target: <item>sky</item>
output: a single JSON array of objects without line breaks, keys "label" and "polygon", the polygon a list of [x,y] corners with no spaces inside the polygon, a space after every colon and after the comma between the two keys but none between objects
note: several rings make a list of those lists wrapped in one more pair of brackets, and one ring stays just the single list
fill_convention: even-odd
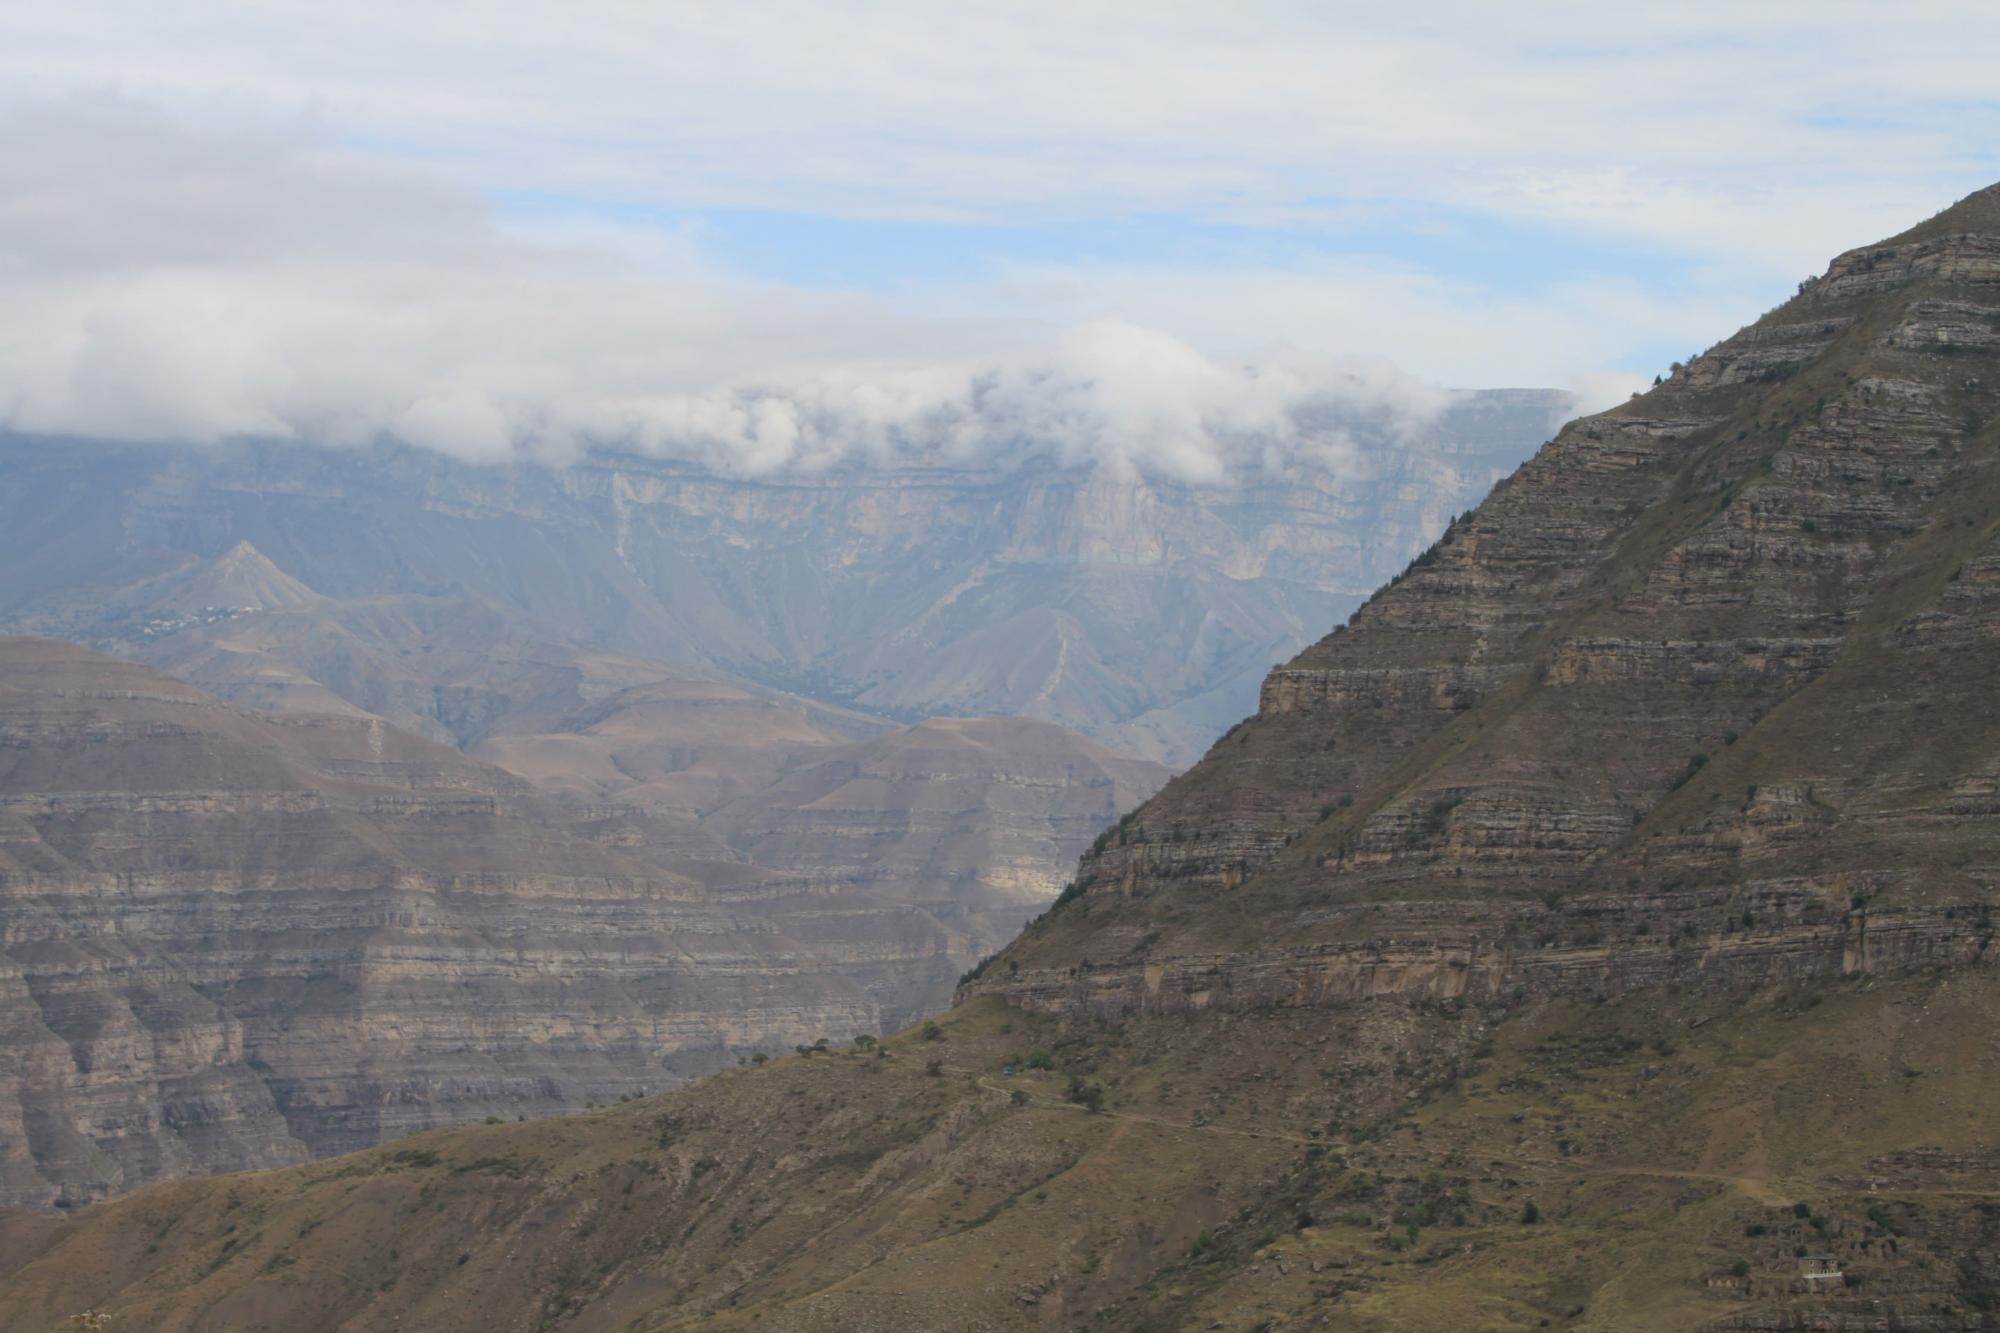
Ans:
[{"label": "sky", "polygon": [[197,441],[256,436],[345,444],[390,437],[475,458],[560,457],[595,443],[679,453],[748,473],[918,452],[970,458],[1019,448],[1097,456],[1204,480],[1295,435],[1301,404],[1350,398],[1424,419],[1452,388],[1555,386],[1601,408],[1775,305],[1837,252],[1894,233],[1999,177],[2000,107],[1992,82],[2000,9],[1962,4],[1756,4],[987,4],[377,3],[75,0],[0,7],[0,424],[22,432]]}]

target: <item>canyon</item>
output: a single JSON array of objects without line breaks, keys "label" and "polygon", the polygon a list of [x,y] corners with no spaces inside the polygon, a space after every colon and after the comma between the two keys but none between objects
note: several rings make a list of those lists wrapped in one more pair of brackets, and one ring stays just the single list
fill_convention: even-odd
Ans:
[{"label": "canyon", "polygon": [[[441,1130],[344,1158],[251,1175],[175,1181],[63,1217],[7,1215],[0,1295],[37,1328],[91,1307],[162,1329],[1219,1328],[1303,1327],[1779,1331],[1980,1330],[2000,1307],[2000,1183],[1992,1133],[2000,979],[1991,967],[2000,720],[1990,690],[2000,646],[2000,339],[2000,186],[1889,240],[1843,254],[1792,299],[1615,410],[1573,422],[1333,631],[1267,675],[1257,708],[1192,767],[1100,834],[1057,899],[960,984],[953,1008],[919,1027],[719,1073],[671,1094],[543,1122]],[[831,863],[838,822],[797,854]]]}]

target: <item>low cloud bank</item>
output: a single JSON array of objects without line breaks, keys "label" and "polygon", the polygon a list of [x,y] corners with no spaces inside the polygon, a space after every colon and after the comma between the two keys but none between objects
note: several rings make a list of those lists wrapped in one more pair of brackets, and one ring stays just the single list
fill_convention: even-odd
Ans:
[{"label": "low cloud bank", "polygon": [[355,445],[387,437],[481,461],[528,456],[559,460],[596,444],[690,458],[722,471],[755,474],[851,461],[1001,463],[1025,456],[1102,461],[1193,482],[1218,482],[1240,468],[1342,462],[1344,420],[1395,433],[1424,428],[1454,397],[1382,366],[1313,358],[1290,350],[1230,361],[1140,323],[1100,317],[1053,328],[1027,319],[941,319],[900,300],[729,279],[657,235],[643,252],[545,235],[532,240],[498,229],[475,194],[331,145],[307,123],[259,134],[169,122],[132,103],[95,98],[15,107],[0,120],[0,350],[0,427],[31,434],[204,442],[250,437]]}]

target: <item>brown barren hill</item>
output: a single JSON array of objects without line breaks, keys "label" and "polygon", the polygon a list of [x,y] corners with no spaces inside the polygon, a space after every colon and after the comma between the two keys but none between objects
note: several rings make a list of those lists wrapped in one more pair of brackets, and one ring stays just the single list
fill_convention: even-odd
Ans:
[{"label": "brown barren hill", "polygon": [[961,987],[959,1003],[932,1027],[718,1075],[674,1094],[560,1121],[440,1132],[334,1162],[165,1186],[84,1210],[29,1244],[0,1293],[23,1327],[45,1328],[88,1306],[155,1329],[1214,1329],[1975,1330],[2000,1310],[1996,900],[2000,805],[2000,191],[1984,191],[1905,235],[1843,255],[1796,297],[1617,410],[1573,423],[1337,632],[1269,675],[1258,712],[1098,843],[1070,893]]}]

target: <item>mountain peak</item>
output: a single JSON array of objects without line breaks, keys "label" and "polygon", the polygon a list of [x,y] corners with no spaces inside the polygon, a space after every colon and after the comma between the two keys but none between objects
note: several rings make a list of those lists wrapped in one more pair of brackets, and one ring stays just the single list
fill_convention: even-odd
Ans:
[{"label": "mountain peak", "polygon": [[308,605],[321,600],[318,594],[299,580],[286,573],[246,539],[205,565],[197,567],[175,583],[157,603],[164,608],[186,611],[214,608],[263,611]]},{"label": "mountain peak", "polygon": [[1882,244],[1890,244],[1952,234],[1978,233],[2000,235],[2000,182],[1975,191],[1923,222]]}]

